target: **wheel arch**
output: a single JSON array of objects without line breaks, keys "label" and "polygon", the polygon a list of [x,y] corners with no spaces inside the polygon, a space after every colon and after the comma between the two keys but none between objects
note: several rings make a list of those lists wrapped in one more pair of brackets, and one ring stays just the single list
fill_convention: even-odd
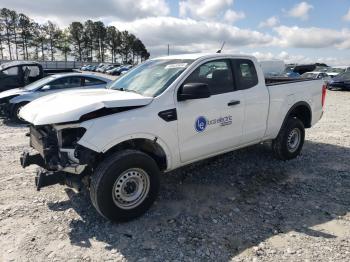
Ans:
[{"label": "wheel arch", "polygon": [[115,143],[111,144],[102,151],[102,157],[107,157],[112,154],[118,151],[125,149],[133,149],[138,150],[147,154],[153,158],[161,171],[168,170],[171,166],[171,156],[167,146],[160,138],[156,136],[147,135],[139,136],[132,136],[119,140]]},{"label": "wheel arch", "polygon": [[312,111],[310,106],[307,102],[303,101],[302,101],[295,103],[289,110],[286,115],[282,124],[281,129],[286,125],[287,121],[290,117],[295,117],[299,119],[303,123],[305,128],[309,128],[311,127],[312,119]]},{"label": "wheel arch", "polygon": [[23,105],[23,106],[31,102],[29,101],[23,100],[19,100],[21,101],[17,101],[12,103],[11,102],[10,111],[11,116],[13,116],[15,112],[13,111],[17,108],[16,107]]}]

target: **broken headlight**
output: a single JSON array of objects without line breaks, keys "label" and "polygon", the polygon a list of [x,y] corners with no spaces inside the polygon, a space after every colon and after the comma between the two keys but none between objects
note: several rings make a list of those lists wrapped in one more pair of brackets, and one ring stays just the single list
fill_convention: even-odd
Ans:
[{"label": "broken headlight", "polygon": [[80,127],[78,128],[68,128],[61,130],[61,147],[64,148],[74,148],[79,140],[81,139],[84,134],[85,134],[86,130],[85,128]]}]

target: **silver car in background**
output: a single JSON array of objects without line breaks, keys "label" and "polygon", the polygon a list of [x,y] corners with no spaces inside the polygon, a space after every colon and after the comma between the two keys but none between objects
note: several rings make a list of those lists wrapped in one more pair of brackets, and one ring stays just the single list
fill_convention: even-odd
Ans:
[{"label": "silver car in background", "polygon": [[21,120],[18,115],[19,112],[22,107],[32,101],[40,97],[59,92],[76,89],[81,89],[104,88],[112,80],[92,74],[72,73],[66,73],[64,74],[58,74],[45,77],[22,88],[17,88],[0,93],[0,117],[15,120],[21,123]]}]

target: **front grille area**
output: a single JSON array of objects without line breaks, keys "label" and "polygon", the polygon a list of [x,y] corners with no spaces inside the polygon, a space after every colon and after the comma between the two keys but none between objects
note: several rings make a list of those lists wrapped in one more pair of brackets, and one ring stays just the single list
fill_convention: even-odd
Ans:
[{"label": "front grille area", "polygon": [[57,165],[59,159],[58,152],[58,144],[57,135],[56,131],[49,126],[38,127],[30,126],[30,146],[34,148],[42,157],[47,165],[53,167]]}]

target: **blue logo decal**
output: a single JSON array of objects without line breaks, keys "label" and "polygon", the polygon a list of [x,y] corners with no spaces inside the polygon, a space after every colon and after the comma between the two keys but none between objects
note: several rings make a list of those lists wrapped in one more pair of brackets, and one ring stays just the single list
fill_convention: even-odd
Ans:
[{"label": "blue logo decal", "polygon": [[202,132],[206,129],[207,123],[207,121],[205,117],[201,116],[197,118],[195,124],[195,130],[198,132]]}]

